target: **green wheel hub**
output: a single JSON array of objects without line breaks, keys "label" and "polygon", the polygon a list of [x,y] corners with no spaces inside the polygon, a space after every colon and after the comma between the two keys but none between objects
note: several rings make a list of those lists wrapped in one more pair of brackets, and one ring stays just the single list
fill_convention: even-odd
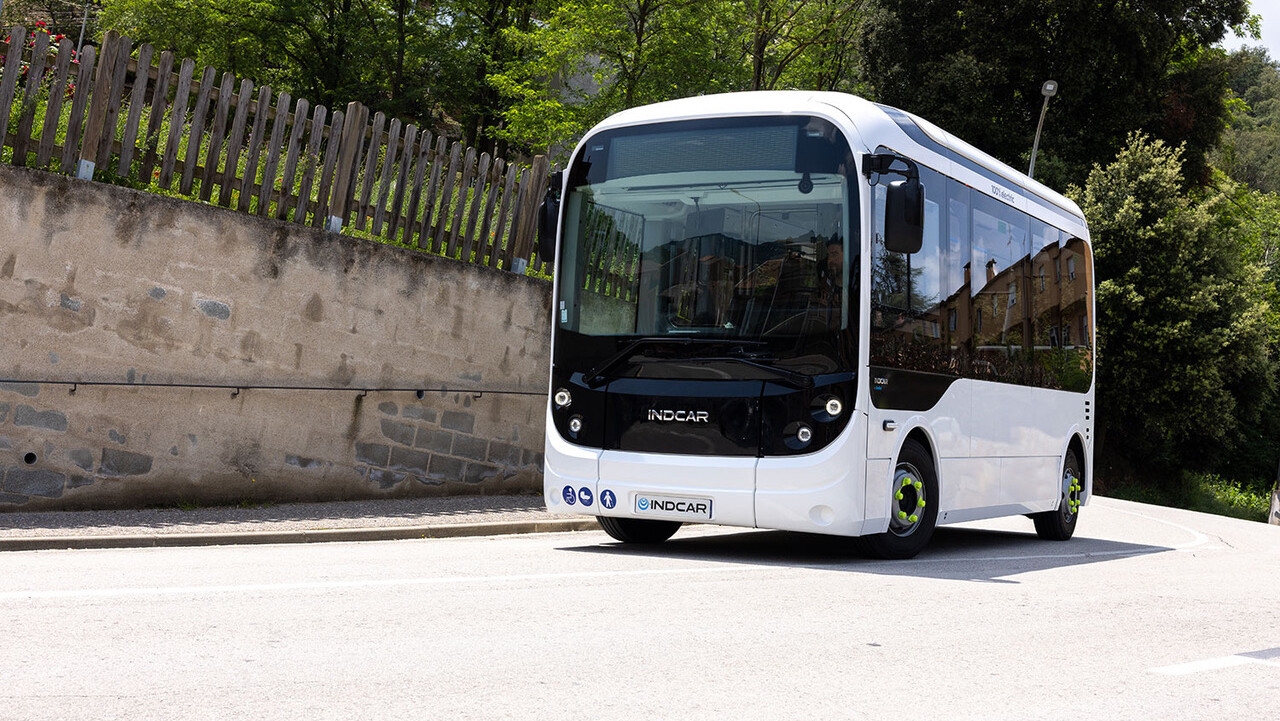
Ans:
[{"label": "green wheel hub", "polygon": [[916,531],[919,526],[923,510],[927,505],[923,483],[919,480],[921,473],[910,463],[900,463],[896,469],[893,483],[894,493],[894,505],[889,528],[890,532],[899,537],[909,536]]},{"label": "green wheel hub", "polygon": [[1064,519],[1068,524],[1072,522],[1080,507],[1083,490],[1082,481],[1076,477],[1074,469],[1067,468],[1064,472],[1062,484],[1063,494],[1061,510]]}]

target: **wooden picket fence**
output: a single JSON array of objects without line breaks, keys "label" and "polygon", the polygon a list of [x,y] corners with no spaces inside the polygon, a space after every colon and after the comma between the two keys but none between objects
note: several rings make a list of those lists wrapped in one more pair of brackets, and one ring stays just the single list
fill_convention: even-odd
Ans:
[{"label": "wooden picket fence", "polygon": [[545,267],[535,255],[536,214],[548,181],[548,161],[540,155],[527,167],[490,156],[422,128],[369,110],[358,102],[333,110],[262,87],[206,66],[197,78],[195,62],[143,45],[134,52],[129,38],[108,32],[100,48],[85,46],[77,58],[69,38],[51,46],[49,34],[18,27],[0,35],[0,161],[102,180],[120,178],[154,191],[196,199],[260,216],[381,239],[476,264],[523,272],[531,261]]}]

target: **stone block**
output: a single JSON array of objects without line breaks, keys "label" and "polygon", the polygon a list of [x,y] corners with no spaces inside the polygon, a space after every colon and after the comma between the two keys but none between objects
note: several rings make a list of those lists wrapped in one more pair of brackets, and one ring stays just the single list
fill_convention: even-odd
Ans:
[{"label": "stone block", "polygon": [[93,485],[94,481],[91,477],[89,477],[78,475],[70,475],[65,488],[70,489],[86,486]]},{"label": "stone block", "polygon": [[387,401],[379,404],[378,409],[381,412],[388,415],[395,416],[399,410],[395,403]]},{"label": "stone block", "polygon": [[447,481],[459,481],[463,478],[465,462],[460,459],[439,455],[434,455],[431,460],[427,475],[432,478]]},{"label": "stone block", "polygon": [[385,467],[388,463],[390,451],[390,447],[382,444],[362,443],[355,443],[356,461],[374,466],[381,466]]},{"label": "stone block", "polygon": [[441,424],[443,428],[450,430],[460,431],[464,433],[473,433],[475,422],[474,414],[460,411],[445,411],[442,417]]},{"label": "stone block", "polygon": [[219,320],[227,320],[230,316],[230,307],[227,303],[215,300],[203,299],[197,299],[197,305],[201,312],[207,316]]},{"label": "stone block", "polygon": [[454,439],[452,455],[468,459],[479,460],[485,460],[487,449],[489,444],[486,439],[458,434]]},{"label": "stone block", "polygon": [[16,393],[28,397],[36,397],[39,393],[40,388],[39,384],[31,383],[5,382],[0,384],[0,391],[6,391]]},{"label": "stone block", "polygon": [[526,449],[523,453],[522,465],[528,466],[530,465],[535,466],[540,469],[543,467],[544,459],[544,453],[541,451],[532,451]]},{"label": "stone block", "polygon": [[18,467],[9,467],[4,475],[3,490],[27,496],[36,496],[50,498],[56,498],[62,495],[66,482],[66,474],[44,469],[33,469]]},{"label": "stone block", "polygon": [[427,453],[415,451],[404,448],[397,447],[392,449],[389,467],[393,469],[412,472],[418,474],[422,474],[427,472],[431,456]]},{"label": "stone block", "polygon": [[7,505],[21,505],[27,503],[30,499],[26,496],[15,494],[0,492],[0,504]]},{"label": "stone block", "polygon": [[371,469],[368,476],[369,481],[378,485],[380,489],[387,490],[402,482],[407,478],[407,474],[381,469]]},{"label": "stone block", "polygon": [[322,461],[312,458],[303,457],[292,454],[286,454],[285,459],[285,464],[291,466],[303,469],[321,468],[324,465]]},{"label": "stone block", "polygon": [[6,422],[8,414],[11,409],[10,404],[6,403],[0,403],[0,423]]},{"label": "stone block", "polygon": [[18,426],[36,427],[59,432],[65,432],[68,427],[68,422],[65,414],[57,410],[37,411],[32,407],[27,405],[18,405],[14,415],[14,424]]},{"label": "stone block", "polygon": [[92,471],[94,459],[92,450],[88,449],[73,449],[67,453],[71,461],[78,467],[86,471]]},{"label": "stone block", "polygon": [[424,448],[436,453],[450,453],[453,441],[453,433],[427,428],[419,428],[414,445],[417,448]]},{"label": "stone block", "polygon": [[468,462],[465,469],[463,481],[470,484],[478,484],[490,478],[501,475],[504,471],[496,466],[483,463]]},{"label": "stone block", "polygon": [[492,441],[489,446],[489,451],[488,460],[493,463],[510,467],[516,467],[521,465],[522,457],[522,449],[515,446],[497,441]]},{"label": "stone block", "polygon": [[144,475],[152,470],[153,458],[147,455],[116,449],[103,448],[98,474],[111,477],[120,477]]},{"label": "stone block", "polygon": [[407,418],[426,421],[433,423],[437,421],[438,414],[435,409],[414,405],[405,405],[402,410],[402,415]]},{"label": "stone block", "polygon": [[414,445],[414,440],[417,429],[412,425],[384,419],[381,419],[381,431],[384,436],[396,443],[408,446]]}]

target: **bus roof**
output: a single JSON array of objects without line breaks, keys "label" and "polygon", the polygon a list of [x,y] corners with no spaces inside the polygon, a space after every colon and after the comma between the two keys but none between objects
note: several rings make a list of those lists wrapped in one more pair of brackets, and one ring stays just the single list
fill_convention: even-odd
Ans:
[{"label": "bus roof", "polygon": [[624,110],[608,118],[592,129],[592,133],[612,128],[678,120],[733,116],[811,114],[831,115],[833,109],[848,119],[853,131],[850,142],[858,141],[868,152],[881,144],[918,159],[923,152],[942,158],[1000,185],[1011,186],[1030,202],[1078,224],[1077,235],[1087,238],[1083,213],[1075,202],[926,120],[908,112],[845,93],[798,91],[756,91],[700,96],[669,101]]}]

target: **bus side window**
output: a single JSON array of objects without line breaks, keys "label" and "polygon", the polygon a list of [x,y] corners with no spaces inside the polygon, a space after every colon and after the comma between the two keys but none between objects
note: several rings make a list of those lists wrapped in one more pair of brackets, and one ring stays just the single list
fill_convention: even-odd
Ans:
[{"label": "bus side window", "polygon": [[972,303],[970,264],[970,188],[957,180],[949,180],[947,184],[948,209],[947,242],[944,252],[944,281],[941,295],[952,319],[948,324],[948,336],[944,339],[957,374],[966,375],[967,365],[965,361],[972,351],[972,341],[976,320]]},{"label": "bus side window", "polygon": [[885,183],[893,181],[892,177],[883,179],[873,189],[873,213],[875,221],[872,254],[872,364],[905,369],[945,373],[950,372],[949,354],[946,350],[946,316],[942,303],[942,288],[947,270],[947,180],[939,173],[921,165],[920,174],[925,193],[923,243],[920,251],[912,254],[894,253],[885,248],[883,240]]},{"label": "bus side window", "polygon": [[1028,217],[1020,211],[981,193],[972,193],[972,271],[977,275],[972,284],[975,306],[990,308],[991,315],[983,330],[975,333],[973,361],[976,377],[1015,383],[1027,383],[1025,349],[1030,333],[1030,321],[1026,303],[1017,303],[1018,297],[1024,297],[1029,277],[1028,236]]}]

